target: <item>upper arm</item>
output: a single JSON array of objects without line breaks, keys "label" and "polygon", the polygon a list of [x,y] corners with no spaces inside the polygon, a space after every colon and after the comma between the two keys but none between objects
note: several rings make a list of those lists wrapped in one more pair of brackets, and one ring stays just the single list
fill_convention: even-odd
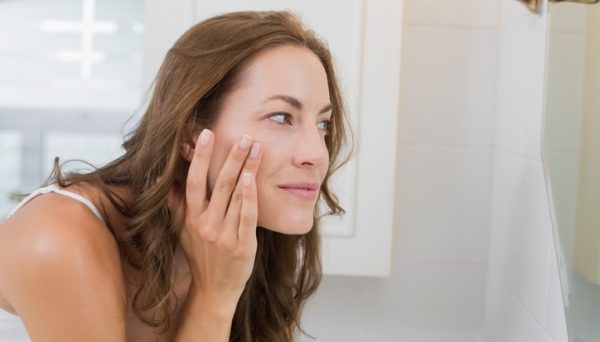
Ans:
[{"label": "upper arm", "polygon": [[32,220],[28,225],[17,227],[22,230],[12,241],[10,249],[10,266],[6,271],[5,289],[11,304],[23,321],[32,340],[55,341],[125,341],[126,292],[117,245],[107,228],[84,211],[79,212],[77,208],[66,216],[56,213],[40,221]]}]

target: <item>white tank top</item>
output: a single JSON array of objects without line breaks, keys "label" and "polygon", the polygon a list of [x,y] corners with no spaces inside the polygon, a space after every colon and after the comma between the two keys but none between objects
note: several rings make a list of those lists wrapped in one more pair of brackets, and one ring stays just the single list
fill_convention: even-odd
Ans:
[{"label": "white tank top", "polygon": [[[29,337],[22,321],[19,317],[0,308],[0,341],[5,342],[27,342],[31,341]],[[52,192],[58,193],[73,199],[79,201],[85,205],[104,223],[104,220],[98,209],[94,206],[90,200],[80,195],[62,189],[55,184],[53,184],[46,187],[40,188],[30,194],[21,201],[9,214],[7,218],[13,215],[18,210],[33,198],[41,194]]]},{"label": "white tank top", "polygon": [[21,319],[16,315],[10,313],[0,308],[0,341],[7,342],[27,342],[31,341],[29,337]]}]

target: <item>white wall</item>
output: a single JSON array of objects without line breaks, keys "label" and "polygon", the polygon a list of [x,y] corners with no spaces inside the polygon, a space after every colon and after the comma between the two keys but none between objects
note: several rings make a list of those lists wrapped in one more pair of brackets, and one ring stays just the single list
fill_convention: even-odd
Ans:
[{"label": "white wall", "polygon": [[436,0],[407,0],[404,34],[401,106],[399,126],[399,157],[397,173],[393,274],[389,279],[326,277],[318,294],[308,305],[304,318],[305,326],[319,341],[514,342],[567,342],[566,328],[540,150],[545,63],[546,13],[534,15],[518,2],[506,0],[457,0],[440,2]]},{"label": "white wall", "polygon": [[435,0],[407,0],[405,11],[401,105],[399,128],[399,153],[396,188],[396,209],[392,276],[387,279],[376,279],[326,276],[315,298],[310,301],[304,315],[305,328],[320,341],[355,341],[466,342],[477,341],[483,322],[488,246],[489,207],[492,178],[492,150],[499,10],[500,1],[459,0],[442,2]]},{"label": "white wall", "polygon": [[567,338],[548,203],[540,152],[541,129],[543,108],[543,91],[547,18],[546,13],[536,17],[525,11],[523,6],[515,1],[502,1],[499,37],[498,72],[493,167],[493,177],[490,228],[489,263],[486,297],[486,314],[482,341],[489,342],[566,342]]}]

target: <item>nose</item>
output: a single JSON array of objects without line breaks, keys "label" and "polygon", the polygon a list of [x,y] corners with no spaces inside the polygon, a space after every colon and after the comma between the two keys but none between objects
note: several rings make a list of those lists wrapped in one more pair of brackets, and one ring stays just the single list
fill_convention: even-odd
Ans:
[{"label": "nose", "polygon": [[298,135],[295,149],[293,162],[295,166],[300,168],[313,167],[320,167],[329,162],[329,153],[321,130],[316,127],[302,129],[302,133]]}]

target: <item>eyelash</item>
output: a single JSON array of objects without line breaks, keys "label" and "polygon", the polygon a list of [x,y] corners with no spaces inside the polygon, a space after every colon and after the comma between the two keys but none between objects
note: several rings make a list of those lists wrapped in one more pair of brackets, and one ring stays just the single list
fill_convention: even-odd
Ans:
[{"label": "eyelash", "polygon": [[[278,116],[284,116],[287,120],[289,123],[292,117],[289,113],[281,112],[276,112],[278,113],[274,113],[268,118],[272,118]],[[324,128],[319,128],[324,131],[326,135],[328,134],[330,130],[331,120],[323,120],[318,123],[326,123],[327,127],[323,129]],[[280,124],[284,124],[282,123],[278,122]],[[278,121],[274,120],[272,121],[276,121],[277,122]]]}]

